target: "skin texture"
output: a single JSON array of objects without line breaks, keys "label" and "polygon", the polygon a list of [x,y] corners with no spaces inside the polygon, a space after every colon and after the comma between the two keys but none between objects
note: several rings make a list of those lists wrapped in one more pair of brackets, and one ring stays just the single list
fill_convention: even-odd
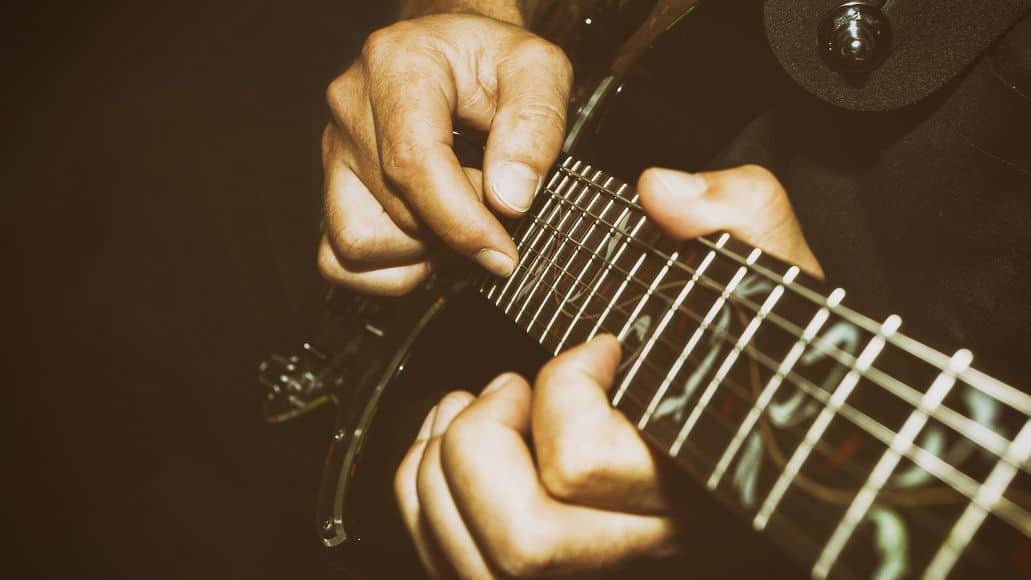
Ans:
[{"label": "skin texture", "polygon": [[[403,294],[421,282],[428,273],[428,246],[436,239],[500,276],[510,274],[518,258],[516,249],[494,213],[517,217],[528,207],[541,179],[557,157],[563,136],[572,70],[562,50],[517,26],[473,14],[429,15],[400,22],[369,35],[358,61],[329,85],[327,96],[333,119],[323,133],[322,145],[325,180],[325,233],[319,252],[319,266],[326,278],[373,294]],[[452,148],[452,128],[454,121],[488,132],[483,175],[462,170]]]},{"label": "skin texture", "polygon": [[[670,499],[660,484],[662,466],[630,423],[607,403],[619,357],[619,345],[613,337],[604,335],[564,352],[546,365],[532,384],[515,374],[500,375],[477,396],[458,391],[447,394],[431,412],[395,475],[395,492],[407,526],[426,569],[435,577],[491,578],[560,575],[598,570],[633,557],[666,555],[679,549]],[[821,277],[822,271],[802,235],[783,188],[767,170],[752,165],[721,171],[693,174],[657,168],[646,171],[637,182],[641,201],[649,216],[673,236],[686,239],[724,229]]]},{"label": "skin texture", "polygon": [[[561,50],[514,25],[478,15],[463,13],[425,16],[403,21],[371,34],[358,61],[331,84],[327,93],[333,119],[323,134],[326,220],[318,261],[322,274],[332,281],[366,293],[397,295],[416,287],[430,271],[429,250],[436,240],[499,275],[508,275],[519,256],[495,215],[520,216],[559,151],[572,73]],[[407,526],[427,570],[435,577],[487,578],[556,575],[600,569],[633,557],[666,555],[678,549],[669,501],[659,483],[661,467],[633,426],[606,402],[619,356],[619,346],[611,336],[600,336],[555,358],[544,367],[533,384],[514,374],[502,374],[477,395],[453,391],[433,407],[396,474],[394,490]],[[695,174],[656,168],[643,172],[636,187],[647,214],[673,237],[688,238],[725,230],[820,277],[823,271],[805,241],[783,187],[769,171],[754,165]],[[460,167],[451,148],[451,125],[456,120],[489,132],[483,172]],[[469,13],[474,3],[465,1],[458,9]]]}]

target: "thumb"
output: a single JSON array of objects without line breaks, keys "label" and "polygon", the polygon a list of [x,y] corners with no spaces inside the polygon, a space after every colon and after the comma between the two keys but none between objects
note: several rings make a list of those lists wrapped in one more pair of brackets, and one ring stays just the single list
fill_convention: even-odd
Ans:
[{"label": "thumb", "polygon": [[620,357],[620,346],[612,335],[600,335],[590,342],[568,350],[543,367],[535,383],[532,416],[532,435],[542,484],[553,497],[565,502],[605,509],[658,514],[668,507],[660,483],[658,461],[636,429],[619,411],[613,409],[606,394],[612,383]]},{"label": "thumb", "polygon": [[670,235],[681,239],[693,238],[719,231],[726,231],[735,237],[799,267],[819,278],[823,278],[823,270],[807,243],[784,188],[772,173],[758,165],[745,165],[734,168],[710,172],[690,173],[660,168],[647,169],[639,178],[638,187],[641,202],[648,216]]}]

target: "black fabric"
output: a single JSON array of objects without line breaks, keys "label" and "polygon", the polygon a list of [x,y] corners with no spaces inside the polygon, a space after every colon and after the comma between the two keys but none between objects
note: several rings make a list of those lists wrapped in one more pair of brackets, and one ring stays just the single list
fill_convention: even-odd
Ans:
[{"label": "black fabric", "polygon": [[844,0],[765,0],[764,17],[771,48],[786,72],[803,88],[823,100],[836,106],[856,110],[888,110],[914,104],[938,90],[955,77],[1018,20],[1031,9],[1031,0],[955,0],[944,2],[933,0],[896,0],[885,5],[885,11],[891,24],[894,39],[890,50],[881,64],[861,77],[846,77],[832,70],[821,57],[817,47],[817,32],[820,21],[832,10],[842,4]]},{"label": "black fabric", "polygon": [[16,295],[5,303],[4,345],[12,443],[3,476],[15,483],[4,513],[14,544],[5,563],[11,578],[177,579],[340,578],[328,569],[314,519],[315,496],[333,418],[332,410],[289,425],[267,426],[261,420],[262,392],[255,382],[256,362],[272,350],[296,349],[317,321],[323,287],[315,269],[320,199],[319,136],[326,120],[325,85],[353,59],[367,31],[387,18],[388,5],[291,1],[141,3],[120,0],[99,3],[31,2],[11,6],[0,24],[13,71],[4,77],[5,217],[16,226],[7,232],[3,287]]},{"label": "black fabric", "polygon": [[910,333],[948,352],[960,346],[973,347],[982,368],[1025,389],[1031,372],[1025,346],[1031,342],[1031,168],[1031,102],[997,64],[1004,61],[1010,71],[1026,70],[1031,28],[1026,18],[963,74],[920,103],[894,111],[860,112],[839,108],[801,92],[784,93],[772,108],[757,116],[713,164],[719,166],[758,163],[771,169],[785,185],[810,243],[832,282],[848,289],[856,303],[903,315]]}]

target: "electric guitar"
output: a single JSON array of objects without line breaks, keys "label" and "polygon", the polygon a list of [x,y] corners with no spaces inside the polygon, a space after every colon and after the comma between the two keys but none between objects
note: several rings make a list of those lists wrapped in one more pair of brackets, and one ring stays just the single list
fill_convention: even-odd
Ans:
[{"label": "electric guitar", "polygon": [[754,556],[755,575],[849,578],[1031,578],[1031,396],[976,370],[969,350],[942,353],[907,335],[899,315],[870,319],[848,301],[846,290],[818,282],[796,268],[722,233],[682,243],[667,239],[644,215],[631,186],[590,162],[592,147],[607,140],[613,105],[633,82],[633,74],[602,77],[582,100],[563,154],[525,217],[510,224],[522,261],[509,279],[485,278],[461,262],[439,271],[420,289],[404,299],[372,298],[332,290],[320,340],[293,357],[274,356],[260,366],[260,379],[266,388],[266,417],[271,423],[289,419],[328,401],[337,404],[337,427],[331,438],[318,505],[319,534],[346,571],[368,577],[412,577],[420,573],[392,498],[392,476],[426,411],[449,389],[477,389],[501,371],[515,370],[530,377],[545,359],[604,331],[618,336],[624,353],[610,401],[683,471],[684,494],[709,504],[687,522],[699,536],[711,534],[713,517],[744,522],[731,532],[753,529],[724,542],[730,559],[746,546],[766,546],[762,559]]}]

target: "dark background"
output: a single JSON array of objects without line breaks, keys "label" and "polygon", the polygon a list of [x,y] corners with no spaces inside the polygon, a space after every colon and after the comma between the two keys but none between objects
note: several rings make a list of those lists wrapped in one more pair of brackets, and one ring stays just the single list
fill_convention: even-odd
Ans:
[{"label": "dark background", "polygon": [[268,427],[260,421],[261,393],[254,380],[256,362],[269,350],[294,348],[312,324],[321,287],[314,266],[321,183],[317,138],[325,121],[324,87],[351,59],[365,33],[387,17],[381,2],[259,0],[222,2],[23,3],[7,12],[2,30],[5,45],[4,141],[8,207],[6,291],[5,357],[12,400],[15,450],[2,472],[14,477],[13,525],[7,526],[17,560],[4,566],[24,577],[315,577],[327,576],[314,525],[314,502],[321,461],[330,427],[328,414],[294,426]]}]

